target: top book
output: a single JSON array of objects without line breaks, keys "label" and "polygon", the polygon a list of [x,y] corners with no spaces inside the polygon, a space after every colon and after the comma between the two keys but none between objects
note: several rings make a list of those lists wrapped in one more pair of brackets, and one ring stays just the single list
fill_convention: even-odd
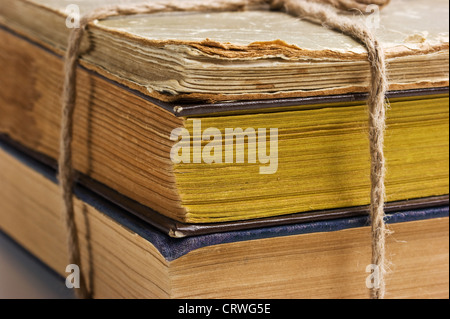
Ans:
[{"label": "top book", "polygon": [[[84,41],[77,82],[78,92],[74,123],[74,169],[99,184],[86,183],[102,192],[116,193],[134,212],[137,203],[158,213],[177,222],[202,224],[230,222],[369,205],[370,161],[367,133],[367,110],[365,100],[370,78],[369,62],[363,46],[339,32],[263,7],[257,7],[241,12],[193,13],[173,13],[115,17],[93,22]],[[439,0],[393,1],[380,11],[365,15],[358,12],[351,16],[374,28],[386,52],[390,85],[387,135],[385,144],[388,161],[387,200],[391,202],[446,195],[448,188],[448,2]],[[117,3],[134,3],[138,1],[71,1],[71,5],[57,0],[0,0],[0,67],[4,75],[0,89],[0,132],[30,150],[54,160],[59,156],[59,120],[63,73],[63,57],[71,28],[76,26],[76,16],[97,7]]]},{"label": "top book", "polygon": [[[105,76],[163,101],[190,99],[211,101],[228,100],[246,100],[327,95],[367,91],[370,77],[366,51],[363,46],[347,36],[323,26],[299,19],[282,12],[269,11],[262,6],[241,12],[193,13],[175,13],[117,17],[95,22],[90,25],[89,41],[85,41],[85,53],[82,57],[82,65]],[[389,68],[390,90],[398,90],[440,86],[448,86],[448,2],[444,0],[415,0],[407,1],[394,0],[381,10],[376,7],[369,7],[372,13],[364,15],[355,9],[353,18],[373,29],[385,51]],[[145,2],[136,0],[118,1],[77,1],[65,2],[50,0],[2,0],[0,11],[0,22],[33,37],[46,46],[59,53],[65,51],[70,27],[76,27],[76,17],[95,8],[115,4],[128,4]]]}]

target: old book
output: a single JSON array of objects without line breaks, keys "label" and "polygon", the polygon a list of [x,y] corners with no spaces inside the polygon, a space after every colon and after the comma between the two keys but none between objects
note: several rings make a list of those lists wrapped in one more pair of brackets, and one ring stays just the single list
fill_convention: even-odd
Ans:
[{"label": "old book", "polygon": [[[214,101],[328,95],[356,92],[366,92],[369,84],[369,70],[366,52],[360,44],[339,33],[280,12],[272,12],[263,7],[251,8],[247,11],[214,13],[181,13],[119,17],[96,22],[90,25],[89,41],[85,41],[86,52],[83,56],[82,65],[118,82],[165,101],[171,101],[183,98]],[[448,86],[448,2],[444,0],[415,0],[407,2],[393,0],[378,14],[377,10],[365,20],[358,11],[354,16],[375,29],[388,58],[391,90],[398,90],[440,86]],[[61,54],[65,51],[69,32],[77,13],[82,14],[100,6],[115,4],[136,4],[146,2],[141,0],[89,1],[73,1],[69,7],[65,2],[50,0],[2,0],[0,11],[0,20],[2,24],[32,38],[56,53]]]},{"label": "old book", "polygon": [[[370,230],[367,224],[367,216],[344,218],[322,221],[227,232],[177,239],[169,237],[83,187],[76,186],[76,220],[78,227],[82,260],[82,269],[88,280],[88,284],[95,298],[335,298],[367,298],[371,281],[367,263],[370,258]],[[59,210],[59,193],[54,170],[0,141],[0,229],[60,274],[66,277],[66,260],[65,231]],[[389,227],[395,233],[388,238],[387,249],[391,267],[387,277],[388,289],[386,298],[449,298],[449,228],[448,203],[432,207],[398,211],[387,216]]]},{"label": "old book", "polygon": [[[157,100],[104,77],[81,66],[78,70],[78,96],[74,129],[74,163],[76,170],[127,197],[165,216],[182,223],[209,223],[237,221],[341,208],[365,206],[369,203],[369,155],[364,94],[335,95],[324,97],[278,99],[216,103],[174,104]],[[448,194],[448,86],[390,92],[386,144],[388,162],[387,193],[389,202]],[[0,62],[4,76],[0,90],[0,131],[26,147],[54,159],[58,157],[58,149],[62,61],[61,57],[9,28],[14,23],[9,23],[0,32],[1,43]],[[211,142],[204,140],[196,146],[192,139],[213,139],[203,132],[209,128],[215,128],[223,134],[222,141],[213,152],[206,151]],[[188,148],[187,161],[175,164],[169,154],[176,144]],[[171,139],[172,130],[185,127],[191,139],[183,144]],[[227,139],[225,135],[227,127],[234,130],[231,163],[225,156]],[[276,149],[270,137],[272,129],[277,129]],[[266,152],[260,157],[260,142],[266,142]],[[267,128],[265,138],[260,138],[258,128]],[[249,154],[252,149],[256,161],[251,163]],[[204,159],[212,159],[211,164]]]}]

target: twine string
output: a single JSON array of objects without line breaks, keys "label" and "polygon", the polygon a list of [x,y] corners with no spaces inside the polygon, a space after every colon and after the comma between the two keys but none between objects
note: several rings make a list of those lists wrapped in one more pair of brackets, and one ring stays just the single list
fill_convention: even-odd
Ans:
[{"label": "twine string", "polygon": [[[388,88],[385,59],[382,48],[373,34],[366,26],[353,20],[342,14],[340,10],[358,9],[363,12],[368,4],[375,4],[381,7],[387,4],[390,0],[227,0],[212,0],[210,1],[183,1],[151,2],[138,4],[109,6],[96,9],[88,13],[81,18],[80,27],[72,30],[69,37],[64,66],[65,75],[63,91],[60,140],[59,173],[59,181],[63,204],[62,211],[66,226],[68,237],[67,241],[70,263],[81,267],[81,259],[74,211],[73,192],[74,176],[72,158],[73,120],[76,103],[76,71],[80,53],[81,42],[89,24],[94,21],[116,16],[170,12],[187,12],[191,11],[204,12],[239,11],[245,10],[248,6],[269,3],[272,9],[281,10],[293,16],[302,18],[340,31],[358,41],[366,47],[370,64],[371,82],[367,104],[369,113],[369,139],[371,159],[371,175],[370,212],[372,231],[372,263],[378,267],[379,271],[378,285],[371,290],[371,298],[383,298],[385,293],[385,243],[386,227],[384,222],[385,180],[384,137],[386,116],[385,111],[385,95]],[[80,277],[80,289],[76,289],[77,298],[91,298],[81,270]]]}]

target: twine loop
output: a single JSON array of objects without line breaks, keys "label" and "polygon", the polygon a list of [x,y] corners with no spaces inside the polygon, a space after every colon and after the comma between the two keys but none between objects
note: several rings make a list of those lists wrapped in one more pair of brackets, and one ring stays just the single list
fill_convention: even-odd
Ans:
[{"label": "twine loop", "polygon": [[[68,234],[69,263],[80,265],[81,259],[74,214],[72,191],[74,182],[72,161],[73,115],[76,103],[76,69],[80,54],[81,41],[89,23],[93,21],[115,16],[169,12],[184,12],[191,11],[204,12],[241,11],[252,5],[268,4],[274,9],[283,11],[290,15],[321,24],[342,32],[364,45],[367,50],[371,76],[368,100],[369,124],[369,138],[371,161],[371,172],[370,212],[372,235],[372,263],[378,267],[379,285],[371,290],[371,297],[379,299],[384,298],[385,290],[385,239],[387,231],[384,220],[385,182],[384,134],[386,118],[385,97],[388,87],[385,58],[383,50],[372,31],[364,25],[349,18],[341,11],[355,9],[365,12],[366,5],[373,4],[383,7],[388,4],[390,0],[212,0],[204,1],[173,1],[138,3],[139,4],[109,6],[96,9],[83,16],[80,22],[80,28],[73,29],[69,37],[68,46],[65,56],[65,76],[63,92],[60,141],[59,174],[59,181],[63,202],[63,213]],[[76,290],[78,298],[87,298],[91,297],[82,275],[80,281],[80,289]]]}]

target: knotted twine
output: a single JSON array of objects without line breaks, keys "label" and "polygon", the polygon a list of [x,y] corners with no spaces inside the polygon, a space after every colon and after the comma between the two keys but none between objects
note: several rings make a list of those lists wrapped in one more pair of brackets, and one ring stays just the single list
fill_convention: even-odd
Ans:
[{"label": "knotted twine", "polygon": [[[244,11],[249,5],[270,4],[272,9],[281,10],[293,16],[308,20],[342,32],[364,45],[367,50],[371,77],[367,103],[369,114],[369,138],[371,161],[370,180],[371,178],[370,210],[372,241],[372,264],[377,266],[378,272],[377,284],[371,290],[371,297],[375,299],[383,299],[385,292],[385,284],[384,275],[386,271],[385,260],[385,239],[387,230],[384,222],[385,180],[384,137],[386,119],[385,106],[385,96],[388,86],[386,71],[385,56],[382,48],[372,32],[366,25],[351,19],[344,15],[340,10],[357,9],[363,12],[367,4],[386,5],[390,0],[225,0],[179,1],[160,2],[107,6],[96,9],[88,13],[81,18],[79,28],[72,29],[69,38],[64,67],[65,75],[63,93],[60,143],[59,170],[59,181],[63,202],[63,213],[68,235],[69,263],[81,266],[81,260],[72,194],[74,179],[72,160],[73,116],[76,103],[76,69],[80,54],[81,41],[89,23],[115,16],[169,12],[187,12],[192,11],[203,12]],[[91,298],[81,270],[80,275],[80,288],[75,290],[78,298]]]}]

